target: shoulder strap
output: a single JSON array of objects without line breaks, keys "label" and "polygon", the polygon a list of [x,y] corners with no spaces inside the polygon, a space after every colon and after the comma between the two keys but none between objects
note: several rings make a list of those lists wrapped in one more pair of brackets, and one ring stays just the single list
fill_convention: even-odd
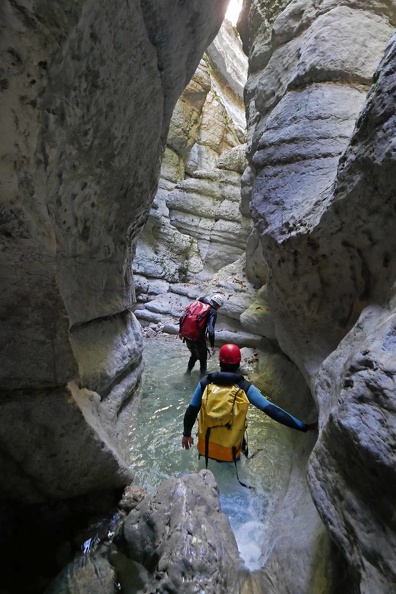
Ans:
[{"label": "shoulder strap", "polygon": [[211,383],[215,383],[219,385],[228,385],[239,384],[240,381],[244,380],[244,376],[238,372],[231,372],[220,371],[209,374],[211,378]]},{"label": "shoulder strap", "polygon": [[247,392],[252,384],[253,383],[249,381],[244,378],[238,382],[239,387],[247,394]]}]

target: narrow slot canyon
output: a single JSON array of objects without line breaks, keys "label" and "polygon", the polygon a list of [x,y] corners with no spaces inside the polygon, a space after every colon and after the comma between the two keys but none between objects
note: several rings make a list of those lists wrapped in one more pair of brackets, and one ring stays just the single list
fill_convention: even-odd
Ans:
[{"label": "narrow slot canyon", "polygon": [[[4,1],[0,9],[0,247],[1,296],[0,301],[0,551],[3,567],[0,594],[323,594],[388,594],[396,589],[395,532],[393,522],[395,452],[395,186],[396,4],[387,0],[128,0]],[[192,428],[193,447],[182,449],[184,417],[202,378],[220,371],[219,351],[227,343],[241,349],[240,373],[271,403],[266,414],[250,404],[247,416],[248,455],[234,464],[198,457],[198,421]],[[200,374],[200,361],[189,371],[190,352],[179,336],[179,319],[194,300],[219,296],[213,348],[209,331],[207,370]],[[311,429],[298,432],[268,416],[277,407]]]}]

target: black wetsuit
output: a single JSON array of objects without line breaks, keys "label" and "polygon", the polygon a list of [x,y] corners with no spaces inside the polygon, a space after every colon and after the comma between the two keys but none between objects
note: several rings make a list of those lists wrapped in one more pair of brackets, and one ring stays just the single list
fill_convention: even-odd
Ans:
[{"label": "black wetsuit", "polygon": [[183,434],[187,437],[191,436],[191,431],[200,410],[202,398],[205,388],[210,382],[219,385],[227,385],[238,384],[245,392],[250,403],[266,414],[274,420],[286,426],[299,431],[306,432],[309,426],[296,418],[286,411],[268,401],[254,385],[248,381],[239,372],[224,372],[222,371],[209,374],[200,381],[195,391],[189,406],[186,411],[184,419],[184,430]]}]

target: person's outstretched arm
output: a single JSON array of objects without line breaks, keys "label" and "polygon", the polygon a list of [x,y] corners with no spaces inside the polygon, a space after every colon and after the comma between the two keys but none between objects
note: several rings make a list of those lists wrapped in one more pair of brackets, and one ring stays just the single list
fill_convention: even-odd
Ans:
[{"label": "person's outstretched arm", "polygon": [[247,396],[250,402],[260,410],[262,411],[274,420],[286,426],[299,431],[305,432],[311,429],[311,426],[317,425],[317,423],[309,425],[304,423],[291,415],[291,414],[279,407],[269,402],[252,383],[247,392]]},{"label": "person's outstretched arm", "polygon": [[193,442],[193,438],[191,437],[191,433],[192,429],[197,417],[201,406],[203,390],[202,389],[201,383],[199,383],[196,389],[189,405],[185,413],[184,418],[184,427],[182,441],[182,446],[184,449],[188,449],[192,446]]},{"label": "person's outstretched arm", "polygon": [[212,352],[212,355],[216,354],[215,353],[215,348],[214,344],[215,340],[215,326],[217,318],[217,311],[213,308],[211,308],[209,315],[208,323],[207,328],[208,337]]}]

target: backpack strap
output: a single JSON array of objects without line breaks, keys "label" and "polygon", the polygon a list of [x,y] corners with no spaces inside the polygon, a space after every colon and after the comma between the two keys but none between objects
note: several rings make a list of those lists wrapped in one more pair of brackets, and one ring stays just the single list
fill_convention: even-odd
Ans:
[{"label": "backpack strap", "polygon": [[249,458],[249,452],[248,439],[247,430],[246,430],[242,440],[241,448],[241,452],[245,455],[246,458]]},{"label": "backpack strap", "polygon": [[249,489],[254,489],[253,487],[242,482],[239,478],[237,466],[236,453],[236,448],[237,447],[233,446],[232,450],[235,468],[236,474],[237,479],[241,486],[242,486]]},{"label": "backpack strap", "polygon": [[208,460],[209,456],[208,455],[209,445],[209,441],[211,429],[209,426],[206,431],[205,438],[205,467],[207,470],[208,466]]},{"label": "backpack strap", "polygon": [[[232,410],[233,417],[234,417],[235,403],[238,395],[241,390],[240,387],[236,392],[234,396]],[[230,427],[231,429],[231,425],[230,423]]]}]

